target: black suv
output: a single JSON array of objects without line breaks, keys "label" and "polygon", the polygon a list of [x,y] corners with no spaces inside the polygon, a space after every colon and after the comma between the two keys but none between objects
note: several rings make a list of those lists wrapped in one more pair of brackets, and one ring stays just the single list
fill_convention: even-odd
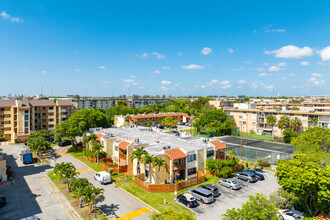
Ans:
[{"label": "black suv", "polygon": [[71,145],[71,141],[67,140],[65,141],[63,141],[59,142],[58,146],[62,146],[60,147],[65,146]]}]

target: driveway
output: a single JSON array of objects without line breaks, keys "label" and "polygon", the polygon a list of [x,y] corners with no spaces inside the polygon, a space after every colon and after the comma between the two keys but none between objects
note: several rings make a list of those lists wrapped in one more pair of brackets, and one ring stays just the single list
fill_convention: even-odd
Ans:
[{"label": "driveway", "polygon": [[265,180],[254,183],[248,183],[242,180],[234,179],[242,184],[242,188],[238,190],[232,190],[226,187],[221,186],[217,184],[216,185],[218,188],[221,195],[215,199],[217,200],[210,204],[201,204],[197,207],[192,210],[196,212],[196,216],[198,220],[221,219],[221,215],[225,213],[227,209],[239,208],[249,199],[248,196],[250,195],[254,195],[257,193],[262,193],[267,196],[281,186],[279,186],[273,172],[266,171],[262,174],[265,176]]},{"label": "driveway", "polygon": [[[151,210],[146,211],[146,205],[145,205],[114,185],[113,184],[101,185],[98,181],[94,180],[94,175],[96,172],[78,160],[71,156],[67,155],[63,155],[56,159],[56,163],[65,162],[70,162],[76,167],[77,171],[84,171],[79,174],[79,178],[87,178],[95,187],[104,188],[104,200],[96,205],[111,219],[119,217],[125,218],[125,216],[136,216],[133,220],[144,219],[150,219],[147,217],[151,214]],[[56,152],[60,151],[64,152],[62,148],[55,147]]]},{"label": "driveway", "polygon": [[14,173],[14,185],[11,185],[9,181],[0,186],[0,194],[7,196],[7,205],[0,209],[0,219],[5,220],[19,219],[30,216],[36,215],[41,219],[51,219],[49,220],[62,219],[67,220],[71,219],[69,215],[54,195],[42,178],[42,175],[49,171],[52,167],[48,165],[24,165],[19,158],[20,150],[25,150],[26,146],[22,144],[15,145],[1,145],[0,147],[1,153],[4,153],[8,164],[11,166]]}]

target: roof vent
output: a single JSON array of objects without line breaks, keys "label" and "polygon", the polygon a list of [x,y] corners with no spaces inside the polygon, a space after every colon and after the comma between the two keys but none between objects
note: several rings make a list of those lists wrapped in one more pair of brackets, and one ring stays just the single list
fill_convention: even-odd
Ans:
[{"label": "roof vent", "polygon": [[171,147],[172,146],[167,146],[167,149],[170,149]]},{"label": "roof vent", "polygon": [[168,148],[165,146],[163,146],[162,149],[165,150]]}]

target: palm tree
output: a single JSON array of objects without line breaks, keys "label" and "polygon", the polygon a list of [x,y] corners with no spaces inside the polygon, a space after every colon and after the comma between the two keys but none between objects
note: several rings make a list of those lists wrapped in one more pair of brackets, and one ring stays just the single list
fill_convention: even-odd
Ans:
[{"label": "palm tree", "polygon": [[281,116],[279,121],[278,122],[278,127],[282,130],[286,129],[290,127],[290,118],[287,116]]},{"label": "palm tree", "polygon": [[86,144],[92,143],[91,144],[93,145],[95,142],[97,138],[97,135],[95,134],[91,134],[87,136],[86,135],[83,139],[83,143]]},{"label": "palm tree", "polygon": [[311,120],[313,127],[317,126],[318,120],[318,118],[317,117],[313,117],[312,119],[311,117]]},{"label": "palm tree", "polygon": [[137,175],[141,174],[140,173],[140,162],[142,162],[144,156],[148,154],[146,150],[144,150],[144,147],[139,147],[141,148],[136,148],[132,153],[131,157],[130,158],[130,159],[132,163],[135,158],[137,161]]},{"label": "palm tree", "polygon": [[92,185],[88,185],[90,186],[85,187],[82,194],[83,201],[87,203],[89,208],[89,212],[91,213],[96,207],[96,200],[95,202],[96,197],[97,197],[104,194],[104,189],[100,188],[97,188]]},{"label": "palm tree", "polygon": [[59,175],[62,182],[63,183],[65,182],[67,185],[67,189],[69,189],[70,184],[74,179],[74,178],[78,176],[78,174],[74,165],[71,162],[67,163],[63,162],[59,164],[57,163],[54,168],[54,172]]},{"label": "palm tree", "polygon": [[267,115],[266,118],[266,124],[270,125],[272,128],[272,137],[273,135],[273,127],[276,123],[277,120],[275,116],[273,115]]},{"label": "palm tree", "polygon": [[103,147],[103,145],[98,142],[95,142],[92,146],[93,151],[96,151],[97,153],[97,163],[99,163],[99,152]]},{"label": "palm tree", "polygon": [[196,119],[195,121],[194,119],[193,126],[196,130],[196,131],[198,134],[199,135],[201,131],[202,126],[199,119]]},{"label": "palm tree", "polygon": [[74,195],[78,198],[82,197],[83,196],[83,192],[84,188],[85,188],[91,185],[91,183],[85,178],[78,178],[80,179],[75,179],[71,182],[70,187],[73,192]]},{"label": "palm tree", "polygon": [[147,163],[148,165],[148,177],[147,181],[150,180],[150,166],[154,160],[155,157],[154,156],[147,153],[147,155],[146,153],[142,159],[142,161],[145,165],[145,168]]},{"label": "palm tree", "polygon": [[163,167],[168,173],[167,161],[161,158],[159,158],[155,157],[152,164],[154,167],[158,167],[156,178],[155,183],[157,183],[158,178],[161,167]]},{"label": "palm tree", "polygon": [[293,130],[297,131],[301,129],[302,127],[302,122],[298,117],[294,117],[293,119],[292,117],[290,124],[292,125],[290,125]]}]

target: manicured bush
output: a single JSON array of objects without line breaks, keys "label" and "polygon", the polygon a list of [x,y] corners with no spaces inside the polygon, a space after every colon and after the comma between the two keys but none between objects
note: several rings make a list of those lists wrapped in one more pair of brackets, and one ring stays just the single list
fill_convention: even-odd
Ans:
[{"label": "manicured bush", "polygon": [[272,199],[275,204],[277,208],[284,209],[293,209],[293,202],[287,199],[282,196],[283,191],[282,188],[278,188],[278,189],[274,191],[274,192],[270,194],[270,198]]},{"label": "manicured bush", "polygon": [[6,140],[5,137],[0,137],[0,142],[2,142]]},{"label": "manicured bush", "polygon": [[269,160],[266,158],[260,158],[256,161],[258,162],[260,166],[267,167],[271,166],[270,165]]},{"label": "manicured bush", "polygon": [[227,178],[232,176],[232,169],[229,167],[223,167],[220,172],[220,176],[224,177],[222,178]]},{"label": "manicured bush", "polygon": [[[214,175],[224,177],[223,175],[227,176],[231,176],[232,172],[232,167],[238,167],[239,162],[238,158],[237,158],[233,157],[235,158],[225,160],[215,159],[207,159],[206,164],[206,166],[209,172]],[[230,174],[229,172],[230,169]],[[225,168],[227,169],[224,169]]]},{"label": "manicured bush", "polygon": [[100,151],[99,153],[99,157],[106,157],[107,153],[104,151]]}]

